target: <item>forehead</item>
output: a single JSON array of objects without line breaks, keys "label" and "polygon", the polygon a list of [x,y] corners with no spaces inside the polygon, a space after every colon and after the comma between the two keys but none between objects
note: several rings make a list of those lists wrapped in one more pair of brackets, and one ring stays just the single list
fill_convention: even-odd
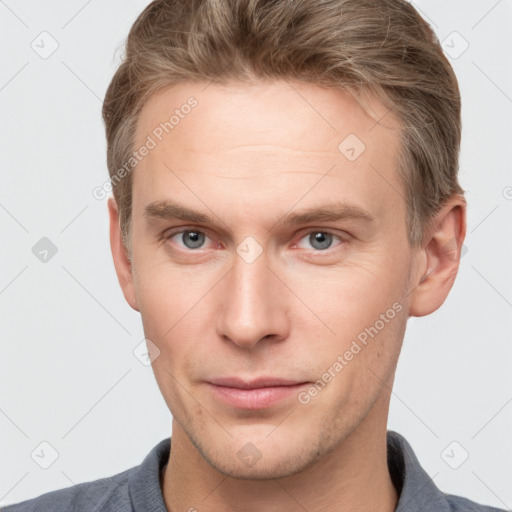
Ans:
[{"label": "forehead", "polygon": [[[142,143],[145,136],[153,131],[161,123],[171,120],[173,135],[179,137],[178,125],[182,124],[195,131],[197,137],[180,139],[180,146],[187,151],[218,149],[238,143],[258,144],[267,142],[270,132],[276,144],[298,149],[307,144],[307,148],[313,150],[325,150],[328,144],[332,149],[332,143],[340,142],[348,129],[369,143],[373,143],[380,139],[394,139],[398,134],[398,123],[389,109],[376,98],[366,96],[364,110],[360,101],[347,91],[305,83],[274,80],[256,83],[252,85],[236,82],[224,84],[184,83],[162,89],[151,96],[142,110],[137,124],[136,141]],[[192,97],[197,105],[189,109]],[[307,131],[307,140],[302,139]],[[200,136],[208,132],[207,138]]]},{"label": "forehead", "polygon": [[347,195],[369,207],[377,214],[384,214],[386,209],[396,210],[403,200],[402,185],[398,178],[399,123],[384,105],[374,98],[368,101],[364,110],[359,103],[349,92],[315,85],[278,80],[250,85],[237,83],[223,85],[203,83],[184,83],[156,92],[143,108],[137,124],[135,148],[141,147],[151,139],[155,145],[138,164],[134,172],[134,210],[136,203],[184,194],[199,206],[197,199],[184,192],[185,183],[192,183],[198,195],[212,197],[217,192],[230,192],[222,196],[225,203],[252,204],[257,209],[264,198],[269,205],[274,194],[289,195],[286,205],[299,199],[308,188],[312,191],[301,200],[304,206],[327,194]]}]

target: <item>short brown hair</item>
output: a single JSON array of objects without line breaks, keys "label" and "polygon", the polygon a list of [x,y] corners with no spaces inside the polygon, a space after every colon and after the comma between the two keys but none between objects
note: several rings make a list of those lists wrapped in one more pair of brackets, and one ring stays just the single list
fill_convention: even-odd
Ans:
[{"label": "short brown hair", "polygon": [[125,55],[107,90],[103,110],[107,139],[107,163],[120,218],[121,229],[126,247],[130,250],[130,230],[132,195],[132,172],[119,180],[118,171],[132,155],[137,120],[143,106],[154,92],[177,83],[194,81],[223,83],[259,79],[289,79],[344,89],[362,98],[366,94],[376,95],[401,123],[401,144],[399,173],[406,192],[408,237],[412,246],[422,243],[425,227],[453,193],[464,195],[457,178],[461,129],[459,89],[455,75],[433,31],[410,4],[402,0],[154,0],[137,18],[127,38]]}]

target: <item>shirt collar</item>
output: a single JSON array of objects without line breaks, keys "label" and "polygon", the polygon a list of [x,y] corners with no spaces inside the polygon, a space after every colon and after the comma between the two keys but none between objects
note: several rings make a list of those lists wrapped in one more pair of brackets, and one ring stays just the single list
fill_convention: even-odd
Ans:
[{"label": "shirt collar", "polygon": [[[443,493],[435,485],[432,479],[422,468],[410,445],[403,436],[393,431],[387,431],[387,442],[388,465],[391,477],[399,495],[399,499],[395,512],[418,512],[428,510],[436,510],[436,512],[450,512],[450,508]],[[143,512],[150,510],[157,512],[167,512],[160,485],[160,472],[168,460],[170,451],[170,439],[164,439],[152,449],[141,464],[130,475],[129,488],[134,511]]]},{"label": "shirt collar", "polygon": [[387,431],[388,465],[392,480],[399,494],[399,498],[395,512],[412,512],[430,510],[436,510],[436,512],[450,512],[450,508],[444,494],[437,488],[432,479],[421,466],[411,446],[403,436],[393,431]]}]

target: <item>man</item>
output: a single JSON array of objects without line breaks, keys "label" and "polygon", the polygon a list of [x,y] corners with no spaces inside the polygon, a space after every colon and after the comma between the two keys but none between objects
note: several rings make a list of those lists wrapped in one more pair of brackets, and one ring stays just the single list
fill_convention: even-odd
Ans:
[{"label": "man", "polygon": [[103,112],[107,130],[108,164],[114,197],[109,200],[112,251],[117,275],[126,300],[141,316],[156,379],[173,417],[172,441],[161,441],[140,466],[112,477],[50,493],[5,510],[188,511],[403,511],[498,510],[440,492],[421,467],[406,439],[386,428],[391,389],[408,317],[429,315],[443,304],[454,282],[466,229],[466,204],[456,175],[460,138],[460,100],[456,78],[430,28],[409,4],[400,0],[339,0],[313,1],[213,0],[198,2],[156,0],[144,10],[129,33],[126,56],[107,92]]}]

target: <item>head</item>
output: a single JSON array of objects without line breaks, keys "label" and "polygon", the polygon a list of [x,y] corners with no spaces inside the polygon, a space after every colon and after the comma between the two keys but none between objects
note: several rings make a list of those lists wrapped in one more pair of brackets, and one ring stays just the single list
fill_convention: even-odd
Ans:
[{"label": "head", "polygon": [[[465,228],[465,202],[456,176],[460,138],[460,100],[456,79],[433,33],[409,3],[399,0],[337,0],[318,2],[269,2],[258,0],[188,2],[184,1],[153,1],[138,18],[128,36],[125,58],[107,90],[103,113],[107,131],[107,160],[115,197],[109,201],[112,250],[119,280],[128,304],[141,313],[145,335],[158,350],[153,366],[158,384],[176,422],[204,459],[220,471],[248,478],[267,478],[292,474],[312,464],[358,430],[385,427],[389,395],[408,317],[427,315],[441,306],[455,279]],[[245,407],[224,392],[232,377],[244,382],[278,377],[296,385]],[[258,454],[256,463],[246,464],[244,449]]]}]

